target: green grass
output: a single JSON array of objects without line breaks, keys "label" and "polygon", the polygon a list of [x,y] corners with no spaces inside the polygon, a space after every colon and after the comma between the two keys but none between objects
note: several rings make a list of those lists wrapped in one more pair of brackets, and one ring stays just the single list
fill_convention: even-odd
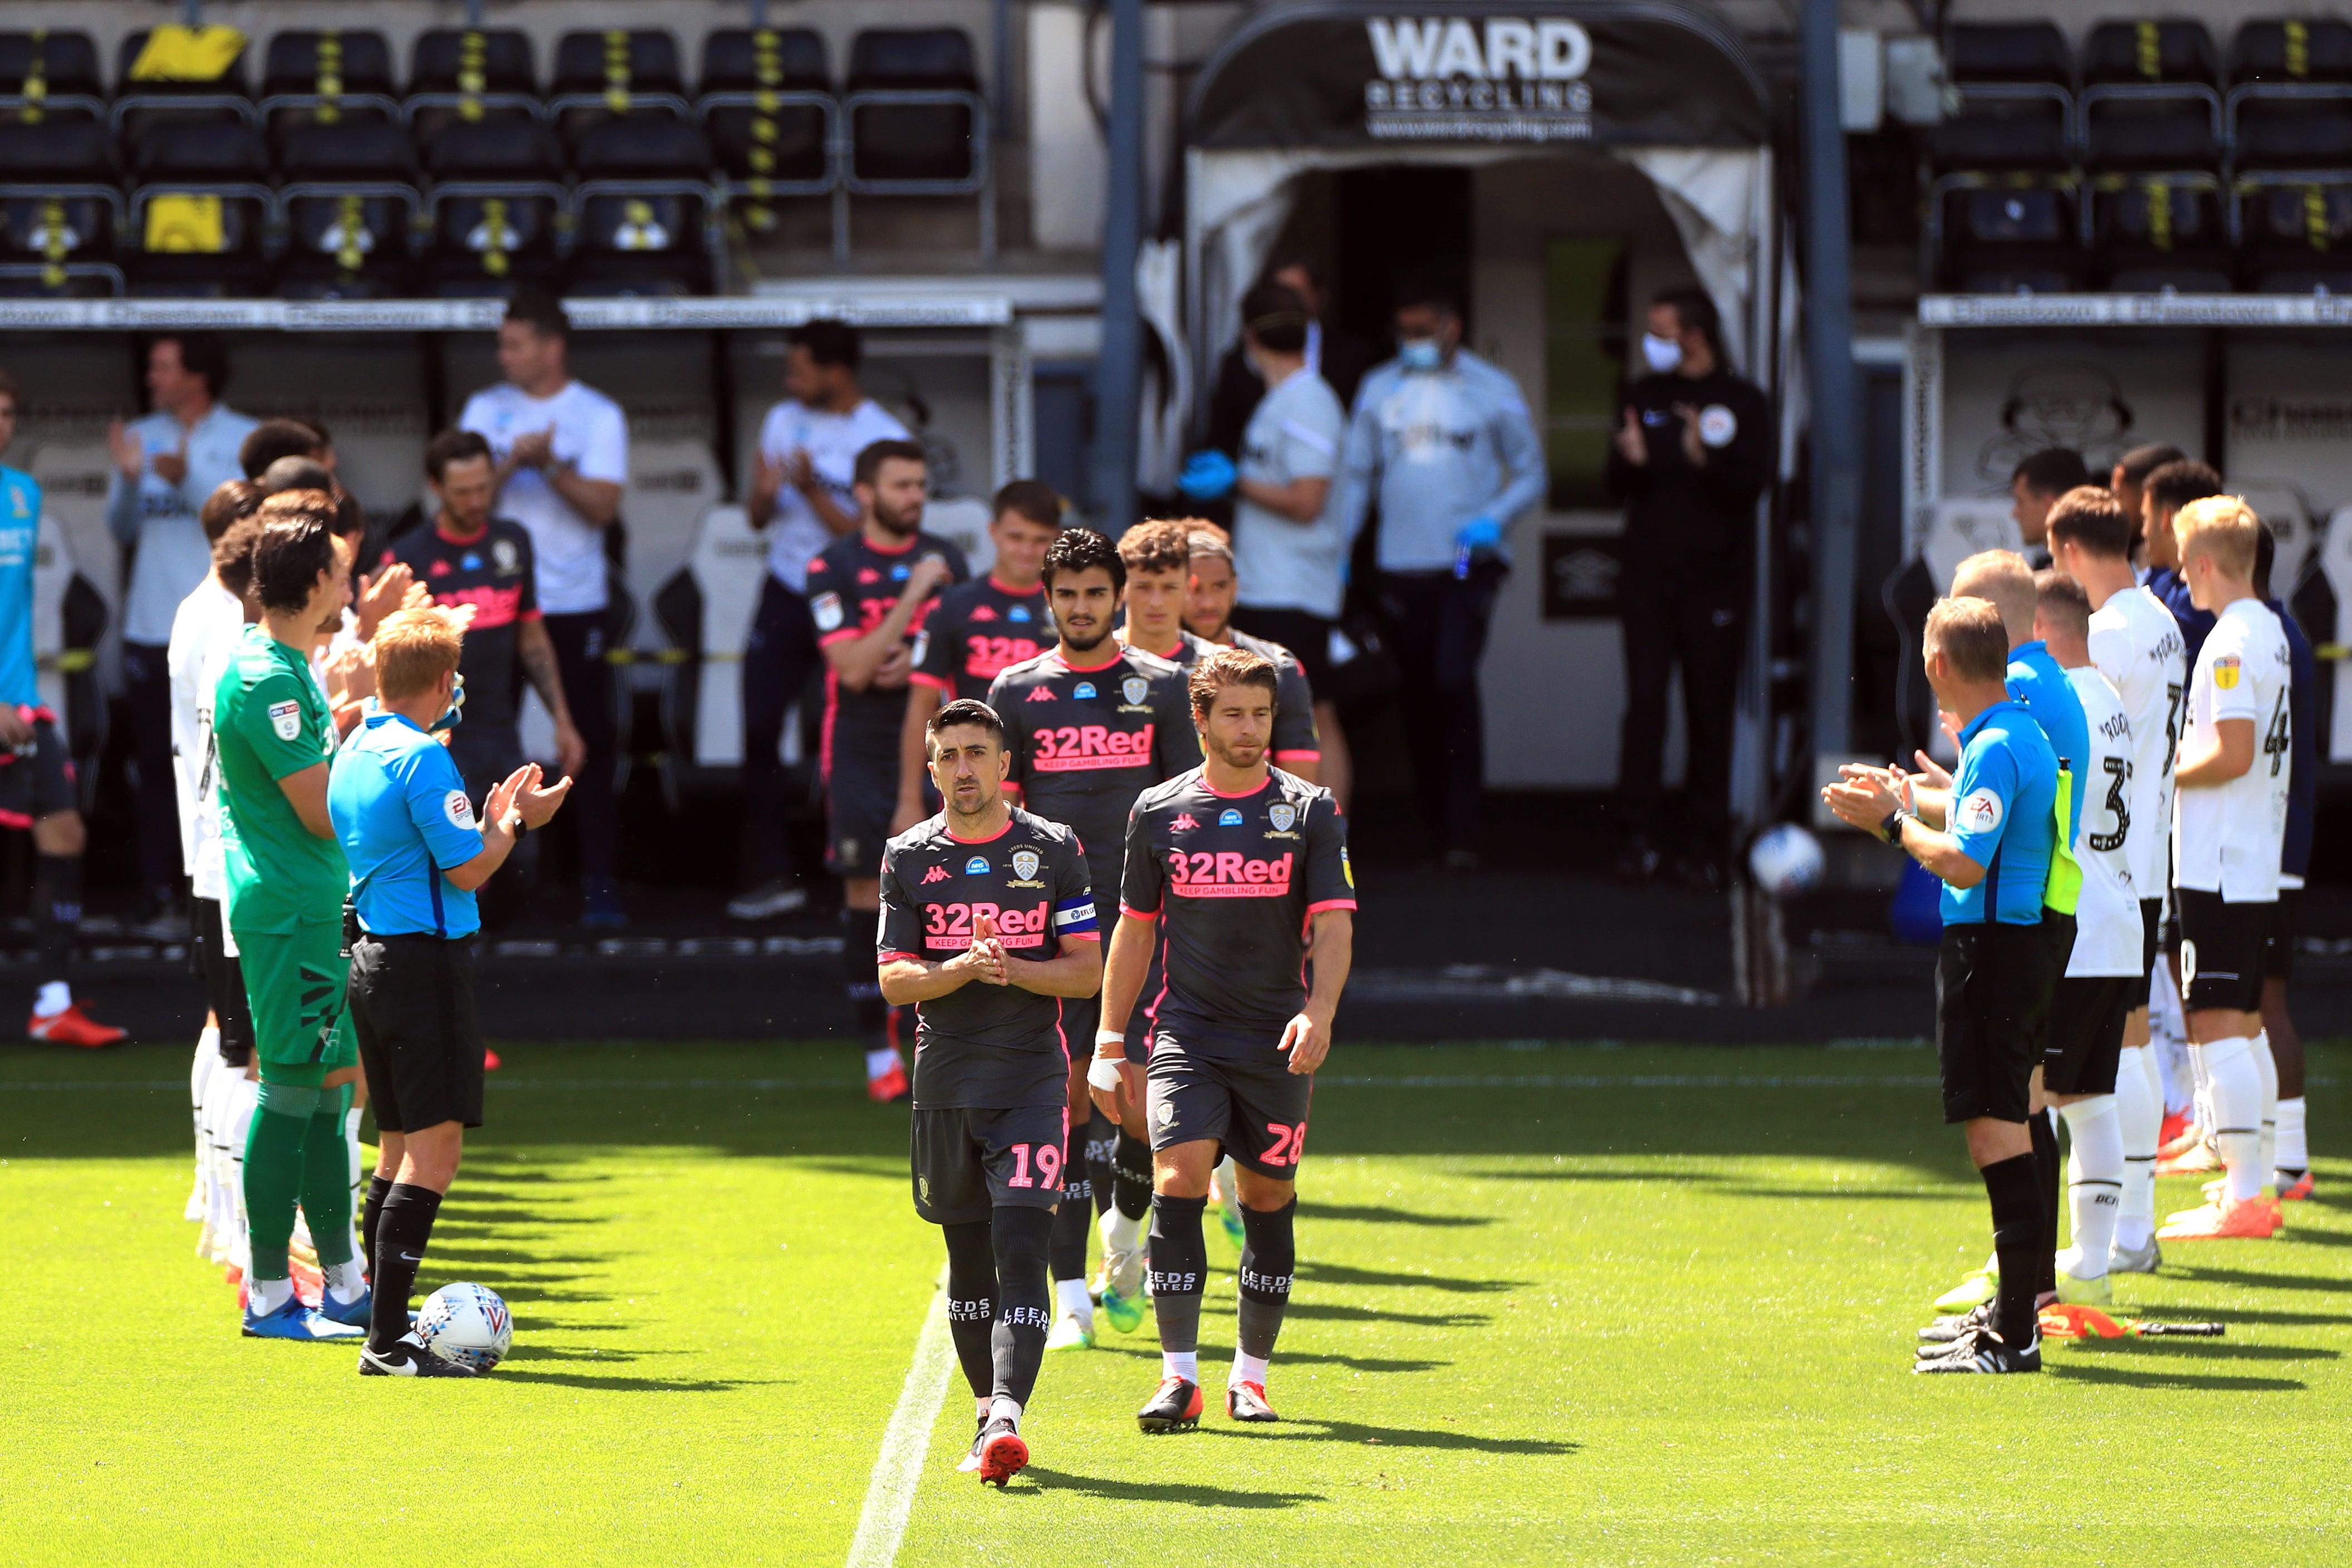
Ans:
[{"label": "green grass", "polygon": [[[1906,1371],[1927,1300],[1986,1251],[1982,1193],[1937,1109],[1926,1050],[1344,1047],[1318,1092],[1303,1184],[1300,1284],[1272,1383],[1284,1425],[1144,1439],[1130,1418],[1158,1373],[1150,1331],[1049,1362],[1027,1425],[1036,1464],[1003,1495],[951,1470],[970,1425],[960,1384],[936,1424],[900,1563],[2095,1563],[2352,1561],[2352,1486],[2339,1452],[2352,1391],[2352,1161],[2322,1161],[2320,1200],[2295,1207],[2292,1240],[2179,1247],[2165,1276],[2120,1287],[2142,1316],[2225,1320],[2228,1338],[2053,1349],[2040,1379],[1918,1379]],[[908,1207],[902,1115],[866,1106],[838,1047],[515,1047],[439,1229],[423,1283],[473,1277],[504,1292],[518,1315],[515,1356],[486,1383],[426,1390],[353,1376],[350,1351],[240,1340],[226,1288],[193,1257],[184,1094],[184,1051],[11,1054],[0,1077],[0,1562],[165,1564],[383,1557],[494,1564],[842,1563],[939,1269],[940,1245]],[[2321,1149],[2342,1148],[2352,1049],[2315,1050],[2311,1121]],[[1205,1362],[1219,1381],[1231,1343],[1231,1251],[1213,1223]],[[2168,1182],[2162,1205],[2186,1206],[2194,1187]]]}]

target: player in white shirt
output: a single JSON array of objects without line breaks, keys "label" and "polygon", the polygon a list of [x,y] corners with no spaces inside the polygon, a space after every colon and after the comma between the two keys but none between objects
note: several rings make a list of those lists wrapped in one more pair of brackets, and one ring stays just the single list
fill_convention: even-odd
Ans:
[{"label": "player in white shirt", "polygon": [[833,540],[856,530],[861,513],[852,489],[856,455],[876,440],[910,438],[903,424],[864,394],[858,373],[862,350],[856,330],[838,321],[817,319],[792,333],[784,371],[785,399],[770,408],[761,428],[746,514],[752,528],[770,531],[767,573],[742,660],[743,780],[748,889],[729,903],[730,916],[759,921],[803,908],[787,830],[788,783],[779,752],[787,711],[821,662],[804,584],[810,562]]},{"label": "player in white shirt", "polygon": [[[2061,1303],[2103,1305],[2113,1300],[2107,1275],[2126,1168],[2119,1111],[2121,1052],[2130,1017],[2147,1004],[2147,973],[2141,963],[2146,932],[2133,870],[2135,839],[2148,831],[2132,814],[2135,744],[2122,698],[2089,658],[2090,604],[2082,584],[2061,571],[2047,569],[2036,574],[2037,604],[2034,633],[2061,668],[2084,710],[2090,752],[2079,770],[2086,784],[2074,855],[2082,875],[2074,947],[2051,1004],[2042,1067],[2043,1092],[2066,1121],[2073,1139],[2067,1188],[2073,1245],[2056,1257],[2055,1286]],[[2137,1061],[2130,1067],[2139,1090],[2147,1089]]]},{"label": "player in white shirt", "polygon": [[614,682],[604,655],[605,612],[608,603],[604,531],[617,520],[630,458],[626,421],[617,403],[568,376],[568,321],[558,300],[533,289],[516,294],[499,328],[498,354],[505,382],[475,394],[466,405],[459,426],[485,436],[498,461],[499,514],[520,523],[531,537],[536,594],[572,719],[586,749],[571,799],[584,896],[583,924],[625,926],[617,877],[617,805],[614,795]]},{"label": "player in white shirt", "polygon": [[2273,1237],[2283,1223],[2277,1202],[2263,1195],[2272,1164],[2264,1131],[2275,1119],[2276,1077],[2261,1022],[2263,945],[2277,898],[2289,784],[2291,655],[2279,618],[2261,603],[2252,585],[2261,521],[2242,500],[2223,496],[2190,502],[2173,520],[2182,576],[2196,607],[2216,615],[2189,679],[2184,728],[2175,772],[2174,878],[2181,920],[2181,967],[2189,1030],[2213,1105],[2212,1136],[2225,1167],[2225,1186],[2204,1208],[2181,1214],[2158,1234],[2167,1240]]},{"label": "player in white shirt", "polygon": [[[2085,486],[2061,498],[2047,518],[2047,542],[2056,565],[2083,585],[2091,606],[2087,655],[2120,697],[2132,740],[2129,784],[2125,795],[2131,828],[2125,851],[2143,923],[2140,973],[2152,980],[2169,874],[2172,776],[2187,672],[2179,625],[2160,601],[2137,581],[2129,555],[2135,533],[2131,516],[2109,490]],[[2155,1237],[2154,1172],[2164,1110],[2163,1081],[2149,1042],[2148,990],[2144,987],[2126,1026],[2116,1085],[2116,1103],[2125,1158],[2125,1173],[2111,1262],[2115,1272],[2153,1272],[2162,1259]]]}]

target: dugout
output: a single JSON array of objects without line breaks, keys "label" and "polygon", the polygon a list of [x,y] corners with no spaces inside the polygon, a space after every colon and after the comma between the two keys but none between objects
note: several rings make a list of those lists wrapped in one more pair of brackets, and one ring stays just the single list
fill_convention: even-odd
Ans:
[{"label": "dugout", "polygon": [[[987,557],[985,495],[1034,469],[1030,337],[1055,310],[1091,305],[1091,279],[961,280],[872,279],[778,285],[752,297],[570,300],[572,374],[621,402],[631,426],[631,471],[611,550],[614,676],[638,726],[622,753],[655,757],[673,792],[681,768],[730,768],[740,762],[739,662],[764,572],[766,540],[751,532],[740,504],[764,412],[778,398],[788,330],[818,316],[845,319],[865,331],[866,390],[914,431],[931,455],[934,498],[926,524]],[[425,441],[456,418],[468,395],[497,380],[494,332],[504,304],[490,300],[0,300],[0,332],[25,405],[9,463],[28,469],[45,487],[35,630],[45,693],[67,718],[87,791],[95,787],[114,687],[125,557],[105,525],[109,421],[142,412],[142,346],[158,331],[202,330],[226,335],[233,366],[225,403],[248,415],[312,416],[329,426],[343,479],[383,531],[432,509],[421,468]],[[526,700],[524,738],[551,753],[551,732],[534,695]],[[787,760],[798,760],[801,726],[787,726]]]},{"label": "dugout", "polygon": [[[1328,258],[1339,322],[1376,343],[1388,341],[1389,289],[1404,273],[1451,279],[1467,306],[1465,345],[1511,372],[1529,399],[1552,472],[1547,502],[1510,525],[1516,566],[1497,606],[1485,673],[1488,784],[1502,788],[1605,790],[1614,784],[1625,681],[1614,605],[1622,512],[1602,491],[1610,431],[1648,298],[1660,288],[1697,281],[1719,306],[1733,366],[1773,394],[1780,409],[1784,480],[1795,452],[1795,288],[1765,82],[1736,35],[1712,14],[1654,0],[1556,0],[1556,4],[1433,7],[1384,0],[1311,0],[1258,9],[1234,30],[1199,72],[1183,117],[1181,231],[1145,250],[1142,300],[1166,366],[1156,413],[1148,402],[1142,488],[1170,489],[1188,415],[1197,428],[1219,358],[1237,337],[1237,300],[1278,248]],[[1760,819],[1772,746],[1767,682],[1774,593],[1776,492],[1759,509],[1755,616],[1740,715],[1734,811]],[[1668,759],[1670,783],[1682,768],[1678,714]]]}]

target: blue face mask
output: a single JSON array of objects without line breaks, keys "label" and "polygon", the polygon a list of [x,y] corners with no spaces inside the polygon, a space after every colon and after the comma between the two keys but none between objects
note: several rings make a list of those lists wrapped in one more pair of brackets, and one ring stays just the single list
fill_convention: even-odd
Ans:
[{"label": "blue face mask", "polygon": [[1644,333],[1641,344],[1644,361],[1652,371],[1657,374],[1668,374],[1680,367],[1684,355],[1679,340],[1661,337],[1653,333]]},{"label": "blue face mask", "polygon": [[1406,370],[1423,372],[1440,369],[1443,363],[1443,352],[1436,339],[1410,338],[1400,341],[1399,361]]}]

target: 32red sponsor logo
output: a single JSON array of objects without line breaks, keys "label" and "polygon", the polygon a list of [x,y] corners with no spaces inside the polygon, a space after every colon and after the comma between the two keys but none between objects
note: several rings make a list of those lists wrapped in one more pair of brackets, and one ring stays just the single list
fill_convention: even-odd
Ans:
[{"label": "32red sponsor logo", "polygon": [[937,950],[965,950],[972,944],[975,921],[983,915],[992,919],[997,940],[1005,949],[1044,947],[1049,921],[1049,903],[1041,900],[1031,908],[1014,908],[978,900],[944,904],[931,903],[925,906],[926,947]]},{"label": "32red sponsor logo", "polygon": [[1170,858],[1172,890],[1179,896],[1196,898],[1282,897],[1289,892],[1294,856],[1288,852],[1274,858],[1260,858],[1232,851],[1191,853],[1174,851]]},{"label": "32red sponsor logo", "polygon": [[967,637],[966,673],[975,678],[992,678],[1012,665],[1035,657],[1040,651],[1039,645],[1028,638],[971,635]]},{"label": "32red sponsor logo", "polygon": [[1038,731],[1032,763],[1039,771],[1070,771],[1147,765],[1151,758],[1153,725],[1149,722],[1131,733],[1099,724],[1064,726]]}]

